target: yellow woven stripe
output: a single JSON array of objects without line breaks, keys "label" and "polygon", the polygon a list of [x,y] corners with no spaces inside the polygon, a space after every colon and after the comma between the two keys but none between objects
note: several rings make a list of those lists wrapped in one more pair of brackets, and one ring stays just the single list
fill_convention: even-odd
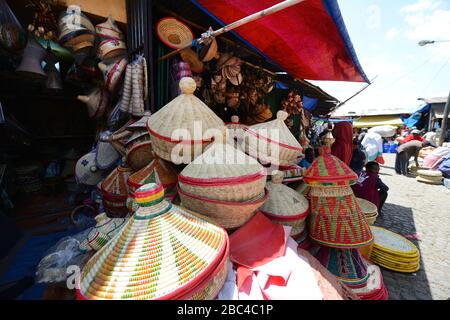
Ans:
[{"label": "yellow woven stripe", "polygon": [[139,203],[144,203],[151,202],[158,199],[162,198],[164,195],[164,190],[161,190],[161,191],[155,194],[144,198],[136,197],[136,202]]}]

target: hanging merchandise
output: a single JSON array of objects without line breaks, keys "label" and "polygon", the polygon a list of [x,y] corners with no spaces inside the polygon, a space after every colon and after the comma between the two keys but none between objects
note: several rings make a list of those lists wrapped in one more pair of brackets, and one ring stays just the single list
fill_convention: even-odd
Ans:
[{"label": "hanging merchandise", "polygon": [[127,50],[125,42],[123,41],[118,40],[114,39],[106,39],[108,40],[104,40],[98,45],[97,52],[97,57],[101,60],[107,60],[119,57],[123,57],[127,54]]},{"label": "hanging merchandise", "polygon": [[57,2],[56,0],[29,0],[29,5],[34,11],[34,18],[32,23],[28,27],[28,31],[33,34],[38,38],[43,38],[44,40],[48,40],[53,39],[56,35],[58,30],[57,22],[55,17],[53,13],[52,6],[56,6]]},{"label": "hanging merchandise", "polygon": [[204,71],[205,67],[203,63],[200,59],[196,52],[190,48],[186,48],[181,51],[180,52],[181,59],[185,62],[189,64],[191,71],[195,73],[201,73]]},{"label": "hanging merchandise", "polygon": [[150,117],[147,124],[147,128],[151,136],[153,149],[157,155],[166,160],[178,164],[183,163],[187,164],[191,162],[204,151],[207,146],[216,138],[222,139],[226,129],[222,120],[206,105],[194,95],[196,88],[196,82],[191,78],[183,78],[180,82],[180,87],[183,93]]},{"label": "hanging merchandise", "polygon": [[156,31],[159,38],[164,44],[173,49],[178,49],[182,48],[191,43],[194,39],[194,35],[191,29],[186,25],[182,22],[175,18],[169,17],[168,18],[164,18],[158,21],[156,25]]},{"label": "hanging merchandise", "polygon": [[88,261],[81,274],[81,285],[78,294],[78,299],[100,299],[167,300],[213,300],[223,287],[228,272],[229,250],[229,238],[224,230],[164,200],[164,190],[162,186],[151,183],[137,190],[135,195],[139,208],[117,235]]},{"label": "hanging merchandise", "polygon": [[283,174],[280,172],[274,172],[272,175],[272,181],[267,183],[266,187],[268,191],[269,195],[268,199],[265,204],[261,207],[260,211],[275,223],[292,227],[291,235],[294,239],[298,239],[305,230],[305,221],[310,211],[308,200],[303,196],[294,190],[282,184],[283,178]]},{"label": "hanging merchandise", "polygon": [[136,121],[135,119],[130,119],[128,122],[110,136],[110,141],[116,150],[120,153],[122,157],[125,157],[127,153],[126,144],[132,135],[133,133],[128,127]]},{"label": "hanging merchandise", "polygon": [[59,90],[63,89],[62,85],[61,76],[59,71],[56,66],[59,64],[57,59],[55,55],[53,53],[51,49],[50,44],[47,48],[46,64],[43,70],[47,73],[47,77],[46,88],[50,90]]},{"label": "hanging merchandise", "polygon": [[124,226],[127,221],[127,218],[109,218],[106,213],[102,213],[95,217],[96,222],[96,226],[90,231],[86,238],[80,243],[79,247],[81,251],[85,252],[93,250],[98,251],[110,241],[120,230]]},{"label": "hanging merchandise", "polygon": [[109,99],[108,94],[106,90],[102,88],[95,88],[89,95],[85,96],[78,96],[78,100],[82,101],[87,105],[89,117],[94,119],[101,118],[104,114],[107,107],[109,103]]},{"label": "hanging merchandise", "polygon": [[104,170],[110,169],[113,166],[119,161],[120,155],[115,149],[112,145],[109,140],[110,139],[111,131],[105,131],[100,133],[99,140],[95,149],[96,159],[96,165],[99,169]]},{"label": "hanging merchandise", "polygon": [[126,58],[121,58],[110,64],[106,64],[103,62],[99,62],[98,66],[103,75],[105,86],[109,92],[114,93],[119,83],[122,79],[126,71],[128,62]]},{"label": "hanging merchandise", "polygon": [[46,55],[46,51],[35,39],[32,35],[30,35],[20,64],[16,71],[17,72],[23,73],[29,76],[41,78],[47,77],[47,75],[42,68],[42,62]]},{"label": "hanging merchandise", "polygon": [[219,73],[226,79],[236,86],[240,85],[243,81],[243,77],[241,71],[242,61],[238,58],[234,56],[230,53],[225,53],[220,56],[217,64],[217,68]]},{"label": "hanging merchandise", "polygon": [[129,192],[127,183],[129,176],[133,173],[132,169],[128,167],[124,164],[123,164],[114,169],[110,174],[101,184],[101,190],[103,197],[103,204],[106,212],[109,217],[114,218],[123,218],[128,214],[128,210],[126,204]]},{"label": "hanging merchandise", "polygon": [[99,36],[101,40],[113,39],[120,40],[124,40],[124,35],[117,25],[117,24],[113,17],[110,15],[106,21],[100,24],[96,24],[95,28],[97,36]]},{"label": "hanging merchandise", "polygon": [[[218,57],[218,45],[217,40],[213,37],[207,37],[205,40],[204,45],[201,49],[199,55],[200,60],[203,62],[208,62]],[[210,27],[209,32],[213,31]]]},{"label": "hanging merchandise", "polygon": [[26,43],[26,34],[23,29],[20,23],[15,16],[5,0],[0,0],[0,47],[1,47],[11,53],[18,53],[25,47]]},{"label": "hanging merchandise", "polygon": [[85,155],[79,159],[76,165],[75,170],[75,175],[77,183],[82,184],[93,186],[97,185],[103,178],[103,171],[98,168],[96,162],[96,155],[95,151],[91,151],[91,152]]},{"label": "hanging merchandise", "polygon": [[145,57],[139,56],[138,58],[127,66],[125,76],[121,105],[121,111],[128,113],[135,117],[143,117],[145,110],[145,102],[148,98],[148,86],[147,63]]},{"label": "hanging merchandise", "polygon": [[266,123],[255,125],[245,129],[245,133],[241,142],[241,147],[245,152],[265,163],[270,163],[274,165],[289,166],[296,164],[302,154],[302,147],[285,124],[288,114],[282,110],[277,113],[277,119]]}]

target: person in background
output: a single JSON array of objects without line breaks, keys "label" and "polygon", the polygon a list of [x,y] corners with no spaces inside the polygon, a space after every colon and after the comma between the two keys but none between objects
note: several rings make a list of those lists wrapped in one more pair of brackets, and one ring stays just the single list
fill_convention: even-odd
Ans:
[{"label": "person in background", "polygon": [[434,127],[432,130],[426,133],[423,137],[426,141],[430,142],[432,145],[436,145],[436,130]]},{"label": "person in background", "polygon": [[416,129],[415,129],[410,132],[412,133],[408,135],[403,139],[398,139],[396,140],[400,143],[406,143],[415,140],[421,142],[425,141],[425,139],[421,136],[420,135],[420,131]]},{"label": "person in background", "polygon": [[364,138],[368,131],[368,129],[367,128],[363,128],[358,136],[358,143],[361,144]]},{"label": "person in background", "polygon": [[336,123],[333,131],[333,135],[336,141],[331,148],[331,153],[335,156],[342,160],[345,164],[349,165],[351,161],[353,148],[353,127],[351,123],[345,121],[343,122]]},{"label": "person in background", "polygon": [[307,169],[309,168],[314,160],[314,151],[312,148],[308,148],[303,152],[305,153],[305,157],[301,159],[301,161],[297,164],[300,166]]},{"label": "person in background", "polygon": [[430,146],[430,143],[426,141],[420,142],[422,141],[414,140],[402,144],[398,147],[397,152],[395,163],[395,169],[396,173],[406,176],[408,175],[408,170],[410,158],[414,156],[414,160],[417,167],[419,167],[418,160],[419,151],[424,147]]},{"label": "person in background", "polygon": [[358,175],[358,180],[357,184],[353,185],[352,188],[356,197],[364,199],[371,202],[376,205],[378,209],[379,215],[382,215],[382,209],[386,200],[388,196],[389,187],[382,182],[379,176],[380,167],[377,162],[368,162],[366,165],[366,170],[362,172]]},{"label": "person in background", "polygon": [[362,172],[364,167],[364,165],[366,162],[366,156],[364,152],[362,150],[358,138],[354,138],[353,143],[353,151],[352,158],[350,163],[350,167],[354,172],[358,174]]}]

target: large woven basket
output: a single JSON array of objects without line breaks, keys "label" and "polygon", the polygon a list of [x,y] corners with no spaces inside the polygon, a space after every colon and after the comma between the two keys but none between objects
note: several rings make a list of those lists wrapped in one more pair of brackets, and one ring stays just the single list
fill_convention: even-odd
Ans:
[{"label": "large woven basket", "polygon": [[262,194],[251,200],[240,202],[234,202],[213,200],[189,194],[184,191],[178,186],[178,191],[182,205],[188,209],[206,216],[212,219],[214,222],[228,230],[234,230],[240,227],[252,218],[257,211],[264,203],[268,199],[268,194],[267,190]]},{"label": "large woven basket", "polygon": [[150,163],[154,157],[154,155],[151,144],[151,140],[148,132],[141,129],[141,134],[137,133],[132,135],[127,142],[125,146],[127,150],[126,159],[127,164],[131,167],[136,171],[140,170]]},{"label": "large woven basket", "polygon": [[311,214],[309,222],[310,224],[310,237],[321,245],[338,248],[354,248],[366,246],[373,240],[373,236],[365,216],[362,211],[350,187],[337,187],[333,188],[327,187],[311,187]]},{"label": "large woven basket", "polygon": [[358,203],[362,211],[365,215],[369,225],[373,225],[375,222],[378,216],[378,208],[372,203],[371,202],[361,198],[357,198]]},{"label": "large woven basket", "polygon": [[162,184],[165,189],[169,188],[176,185],[178,178],[177,172],[172,166],[172,165],[159,158],[155,158],[146,166],[140,170],[132,174],[129,178],[127,182],[130,193],[134,193],[137,189],[149,183],[158,183]]},{"label": "large woven basket", "polygon": [[81,299],[173,300],[178,299],[214,299],[225,283],[229,253],[229,238],[224,230],[164,200],[164,188],[155,184],[149,184],[136,191],[136,200],[140,207],[135,214],[113,239],[90,259],[83,269],[81,277],[79,295]]},{"label": "large woven basket", "polygon": [[93,186],[97,185],[103,178],[103,171],[97,167],[96,159],[96,155],[95,151],[91,151],[91,152],[85,155],[78,160],[75,169],[75,175],[77,183],[82,184]]},{"label": "large woven basket", "polygon": [[264,163],[270,163],[274,165],[289,166],[295,165],[302,154],[303,150],[300,144],[287,127],[285,121],[288,116],[287,112],[282,111],[277,112],[277,119],[269,122],[258,124],[244,129],[244,133],[240,142],[240,145],[243,151]]},{"label": "large woven basket", "polygon": [[185,168],[179,175],[179,187],[185,192],[192,195],[214,200],[229,201],[245,201],[254,198],[263,193],[266,183],[266,177],[264,169],[256,160],[246,155],[229,144],[223,144],[218,142],[212,144],[202,155],[198,157]]},{"label": "large woven basket", "polygon": [[178,164],[184,163],[188,164],[204,152],[206,147],[215,139],[223,139],[226,128],[222,120],[206,105],[194,95],[196,88],[196,82],[191,78],[183,78],[180,82],[180,88],[183,93],[150,117],[147,123],[147,128],[151,136],[153,151],[160,157],[168,161]]},{"label": "large woven basket", "polygon": [[280,171],[273,175],[271,182],[268,182],[266,187],[268,191],[269,195],[268,199],[265,204],[261,207],[260,211],[270,219],[276,223],[293,227],[291,234],[293,236],[299,236],[303,231],[305,226],[305,222],[310,210],[308,200],[303,196],[294,190],[282,184],[283,179],[283,175]]},{"label": "large woven basket", "polygon": [[109,217],[117,218],[115,217],[123,217],[127,215],[128,211],[126,203],[128,196],[129,191],[128,188],[127,181],[129,177],[133,172],[131,168],[121,165],[114,170],[101,184],[101,190],[103,198],[103,204]]}]

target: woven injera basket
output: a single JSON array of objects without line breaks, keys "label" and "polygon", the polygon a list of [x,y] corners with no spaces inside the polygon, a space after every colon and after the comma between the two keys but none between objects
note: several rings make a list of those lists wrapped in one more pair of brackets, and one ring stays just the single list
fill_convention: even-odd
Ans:
[{"label": "woven injera basket", "polygon": [[242,138],[245,131],[245,128],[248,128],[248,126],[239,122],[239,117],[237,116],[232,116],[231,118],[231,122],[227,123],[225,123],[227,130],[227,141],[229,144],[237,146],[237,140],[238,142]]},{"label": "woven injera basket", "polygon": [[125,124],[125,125],[115,132],[110,136],[110,141],[111,143],[114,147],[122,156],[126,156],[126,144],[129,140],[133,133],[134,132],[129,129],[129,126],[136,122],[136,121],[132,119]]},{"label": "woven injera basket", "polygon": [[129,127],[128,130],[133,130],[133,133],[128,140],[125,145],[126,149],[126,161],[128,165],[136,171],[140,170],[150,163],[154,157],[154,153],[152,147],[150,136],[145,129],[139,128],[139,130],[135,130]]},{"label": "woven injera basket", "polygon": [[266,177],[264,169],[257,161],[238,150],[231,145],[215,142],[206,151],[187,166],[179,175],[179,185],[181,190],[192,195],[214,200],[229,201],[246,201],[264,193],[264,189],[266,184]]},{"label": "woven injera basket", "polygon": [[367,283],[369,275],[367,272],[367,266],[357,249],[341,249],[326,247],[322,246],[316,256],[319,261],[333,274],[342,282],[346,285],[352,288],[364,287]]},{"label": "woven injera basket", "polygon": [[304,180],[309,186],[346,186],[355,184],[357,180],[357,175],[345,163],[335,156],[331,155],[331,149],[328,147],[323,147],[319,150],[320,154],[305,173]]},{"label": "woven injera basket", "polygon": [[367,220],[369,224],[369,225],[373,225],[375,223],[376,219],[378,216],[378,209],[376,205],[369,201],[361,198],[357,198],[358,203]]},{"label": "woven injera basket", "polygon": [[280,224],[290,226],[292,227],[291,236],[295,238],[301,235],[304,230],[305,222],[310,210],[308,200],[303,196],[294,190],[282,184],[283,178],[283,174],[279,172],[274,174],[271,182],[268,182],[266,187],[269,193],[268,201],[260,208],[261,212],[274,222]]},{"label": "woven injera basket", "polygon": [[126,204],[127,199],[129,191],[127,183],[129,176],[134,172],[131,168],[121,165],[111,172],[111,173],[101,184],[101,190],[103,198],[103,204],[108,215],[109,216],[114,218],[119,217],[123,217],[128,214],[128,210]]},{"label": "woven injera basket", "polygon": [[373,240],[373,236],[366,218],[359,205],[350,187],[341,186],[333,188],[327,187],[312,187],[310,195],[311,197],[311,215],[309,219],[310,233],[311,238],[321,245],[339,248],[354,248],[366,246]]},{"label": "woven injera basket", "polygon": [[216,138],[223,139],[226,128],[223,121],[205,104],[194,95],[196,88],[195,80],[191,78],[183,78],[180,82],[180,88],[183,93],[150,117],[147,123],[147,128],[151,136],[153,151],[160,157],[168,161],[178,164],[183,163],[187,164],[203,153],[206,147]]},{"label": "woven injera basket", "polygon": [[225,283],[229,258],[229,238],[224,230],[164,200],[164,189],[158,184],[148,184],[136,191],[136,200],[140,207],[116,236],[90,259],[83,269],[78,295],[79,299],[150,300],[185,300],[189,299],[208,300],[215,298]]},{"label": "woven injera basket", "polygon": [[303,148],[285,124],[288,114],[282,110],[277,113],[277,119],[269,122],[258,124],[244,129],[245,132],[240,143],[242,150],[253,157],[258,159],[264,163],[270,163],[275,165],[286,166],[295,165],[302,153]]}]

